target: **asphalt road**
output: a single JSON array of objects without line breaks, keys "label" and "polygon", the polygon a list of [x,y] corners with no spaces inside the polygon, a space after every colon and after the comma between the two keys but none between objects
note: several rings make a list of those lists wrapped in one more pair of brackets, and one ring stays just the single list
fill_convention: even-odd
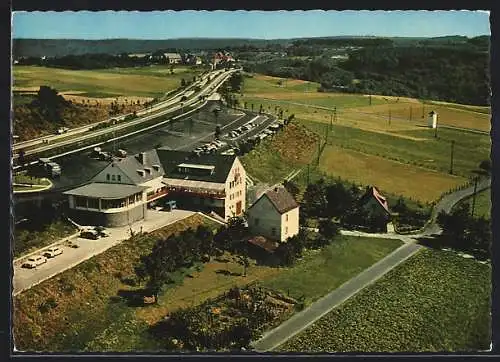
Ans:
[{"label": "asphalt road", "polygon": [[[421,233],[413,235],[381,234],[370,234],[358,232],[342,232],[342,234],[351,235],[377,237],[389,237],[401,239],[405,244],[387,256],[336,289],[301,312],[293,316],[276,328],[263,335],[261,339],[253,343],[252,347],[259,352],[266,352],[271,351],[309,326],[336,307],[375,281],[424,247],[416,243],[416,238],[438,234],[442,232],[436,222],[436,216],[442,211],[449,213],[458,202],[471,196],[475,190],[473,186],[461,190],[457,191],[442,198],[436,205],[433,211],[432,220]],[[490,188],[491,178],[486,178],[478,181],[477,192]]]},{"label": "asphalt road", "polygon": [[271,351],[309,326],[336,307],[366,287],[374,282],[385,274],[420,250],[423,247],[414,243],[407,243],[402,246],[384,258],[345,283],[335,290],[317,301],[301,312],[296,314],[276,328],[267,333],[259,340],[254,343],[252,347],[259,352],[266,352]]}]

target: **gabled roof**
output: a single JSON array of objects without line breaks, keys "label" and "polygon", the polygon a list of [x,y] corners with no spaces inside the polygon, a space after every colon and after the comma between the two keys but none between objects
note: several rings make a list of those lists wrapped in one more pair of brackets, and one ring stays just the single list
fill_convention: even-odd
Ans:
[{"label": "gabled roof", "polygon": [[91,197],[105,199],[113,199],[124,198],[143,191],[146,187],[132,185],[104,183],[89,183],[79,187],[65,192],[62,194],[78,196]]},{"label": "gabled roof", "polygon": [[[122,159],[115,160],[111,162],[112,167],[116,167],[122,171],[134,184],[138,184],[143,183],[164,175],[164,170],[161,164],[157,154],[156,150],[151,150],[143,153],[146,157],[145,158],[144,164],[140,162],[140,155],[132,155]],[[152,173],[144,172],[144,176],[141,176],[138,172],[138,170],[145,170],[145,168],[149,168]],[[153,167],[153,165],[161,166],[158,172]]]},{"label": "gabled roof", "polygon": [[383,207],[386,212],[390,214],[390,211],[388,205],[387,199],[381,194],[375,186],[373,186],[368,188],[366,194],[362,197],[362,201],[366,200],[371,197],[379,204]]},{"label": "gabled roof", "polygon": [[[175,179],[184,179],[220,183],[226,182],[233,164],[237,156],[233,155],[203,154],[199,156],[196,156],[189,152],[170,150],[160,148],[156,150],[159,159],[164,169],[165,173],[164,177]],[[184,163],[208,166],[215,166],[215,168],[211,174],[185,174],[178,171],[177,166]]]},{"label": "gabled roof", "polygon": [[278,213],[283,214],[295,208],[300,207],[296,201],[290,193],[283,187],[276,187],[269,190],[264,193],[255,203],[251,205],[249,209],[250,209],[262,199],[262,198],[267,197],[271,203],[278,212]]}]

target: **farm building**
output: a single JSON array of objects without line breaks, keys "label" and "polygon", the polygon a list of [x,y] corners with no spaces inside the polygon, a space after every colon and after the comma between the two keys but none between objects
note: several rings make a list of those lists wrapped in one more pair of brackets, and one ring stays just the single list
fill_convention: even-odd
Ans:
[{"label": "farm building", "polygon": [[176,53],[164,53],[164,57],[167,63],[170,64],[179,64],[182,62],[182,58],[180,54]]},{"label": "farm building", "polygon": [[243,214],[246,204],[246,173],[237,156],[221,155],[209,155],[193,156],[188,152],[157,149],[112,161],[85,185],[65,192],[68,197],[71,216],[82,223],[91,225],[122,226],[132,222],[147,218],[147,207],[159,202],[175,200],[178,206],[205,211],[213,211],[226,220],[231,216]]},{"label": "farm building", "polygon": [[381,221],[380,229],[383,230],[383,229],[387,230],[386,225],[390,221],[391,217],[391,213],[389,209],[387,200],[379,191],[376,187],[372,186],[367,188],[365,194],[360,198],[360,203],[364,209],[368,212],[368,216],[372,219],[377,219]]},{"label": "farm building", "polygon": [[291,194],[283,187],[276,187],[262,194],[247,210],[248,216],[248,226],[250,231],[255,235],[261,235],[268,238],[282,242],[288,238],[298,234],[299,230],[299,206]]}]

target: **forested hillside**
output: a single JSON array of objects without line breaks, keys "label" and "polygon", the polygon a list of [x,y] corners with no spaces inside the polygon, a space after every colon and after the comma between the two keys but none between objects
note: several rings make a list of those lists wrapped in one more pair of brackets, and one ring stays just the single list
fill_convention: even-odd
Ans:
[{"label": "forested hillside", "polygon": [[403,46],[367,47],[349,52],[348,60],[340,61],[327,56],[315,57],[311,59],[293,58],[277,58],[260,61],[245,61],[244,66],[245,70],[279,77],[302,79],[321,83],[321,91],[333,90],[369,94],[381,94],[439,100],[466,104],[489,105],[489,54],[483,43],[478,46]]}]

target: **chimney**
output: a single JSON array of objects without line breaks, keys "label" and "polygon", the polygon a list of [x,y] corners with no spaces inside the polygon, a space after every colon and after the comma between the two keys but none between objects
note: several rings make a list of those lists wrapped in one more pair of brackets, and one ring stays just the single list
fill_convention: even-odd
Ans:
[{"label": "chimney", "polygon": [[147,164],[146,163],[146,152],[142,152],[138,154],[139,158],[139,162],[143,165]]}]

